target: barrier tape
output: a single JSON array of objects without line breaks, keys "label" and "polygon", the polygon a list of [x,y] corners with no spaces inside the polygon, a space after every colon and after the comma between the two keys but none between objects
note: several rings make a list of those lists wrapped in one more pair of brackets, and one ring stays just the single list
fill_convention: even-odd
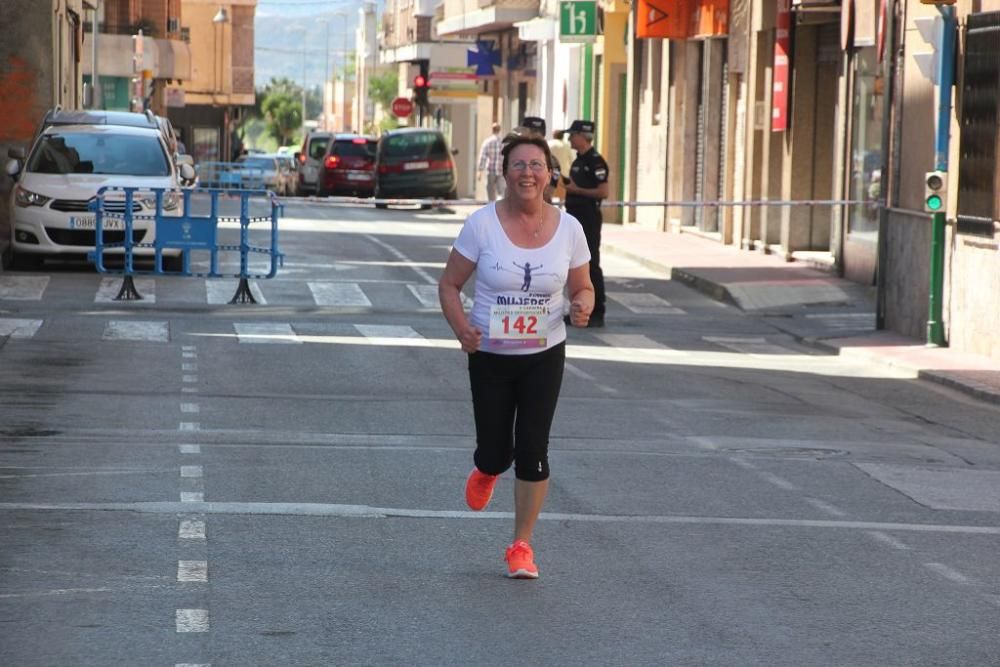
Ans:
[{"label": "barrier tape", "polygon": [[[635,207],[667,207],[690,208],[707,207],[716,208],[757,207],[776,206],[780,207],[799,206],[847,206],[868,205],[874,207],[881,206],[878,202],[859,200],[825,199],[812,199],[808,200],[752,200],[730,201],[721,200],[707,201],[686,200],[670,201],[604,201],[599,205],[604,208]],[[414,206],[418,205],[430,208],[437,208],[453,206],[481,206],[489,203],[489,200],[471,199],[383,199],[354,197],[327,197],[308,196],[292,198],[282,198],[282,203],[304,203],[326,205],[353,205]],[[565,202],[556,201],[557,205],[564,208]]]}]

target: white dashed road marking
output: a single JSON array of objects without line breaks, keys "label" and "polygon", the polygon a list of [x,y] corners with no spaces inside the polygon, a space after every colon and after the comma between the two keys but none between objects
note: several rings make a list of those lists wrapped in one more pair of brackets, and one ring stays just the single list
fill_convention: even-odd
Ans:
[{"label": "white dashed road marking", "polygon": [[41,300],[44,292],[50,281],[50,276],[0,276],[0,300]]},{"label": "white dashed road marking", "polygon": [[943,577],[955,583],[962,584],[966,584],[970,583],[968,577],[944,564],[933,562],[931,563],[924,563],[926,567]]},{"label": "white dashed road marking", "polygon": [[898,539],[882,531],[868,531],[868,534],[875,539],[897,550],[909,550],[910,547]]},{"label": "white dashed road marking", "polygon": [[208,632],[209,628],[209,623],[208,610],[204,609],[176,609],[176,631],[179,633],[197,633]]},{"label": "white dashed road marking", "polygon": [[0,318],[0,335],[7,336],[17,339],[26,339],[34,336],[43,323],[43,320],[20,319],[14,318]]},{"label": "white dashed road marking", "polygon": [[806,498],[806,502],[812,505],[818,509],[830,515],[837,517],[845,517],[846,513],[837,508],[831,504],[816,498]]},{"label": "white dashed road marking", "polygon": [[410,327],[405,325],[377,325],[355,324],[354,327],[359,333],[368,338],[413,338],[422,339],[423,337],[416,331]]},{"label": "white dashed road marking", "polygon": [[258,323],[234,323],[233,326],[240,343],[277,344],[301,344],[301,340],[296,335],[290,324],[282,323],[256,322]]},{"label": "white dashed road marking", "polygon": [[202,540],[206,539],[206,525],[204,521],[192,519],[181,520],[179,528],[178,535],[178,539],[195,540]]},{"label": "white dashed road marking", "polygon": [[670,303],[653,294],[647,293],[615,292],[607,292],[607,297],[618,302],[630,311],[637,314],[685,314],[683,310],[674,306]]},{"label": "white dashed road marking", "polygon": [[107,323],[102,336],[103,340],[123,340],[136,341],[169,342],[169,328],[167,322],[144,321],[118,321],[112,320]]},{"label": "white dashed road marking", "polygon": [[[436,309],[440,308],[437,285],[411,284],[407,285],[409,290],[420,302],[422,307],[432,309]],[[471,308],[473,302],[464,293],[460,293],[460,297],[464,308]]]},{"label": "white dashed road marking", "polygon": [[742,354],[755,355],[782,355],[795,354],[791,349],[770,343],[763,337],[708,336],[702,336],[702,340],[713,343],[722,347]]},{"label": "white dashed road marking", "polygon": [[323,282],[307,282],[308,286],[317,305],[324,306],[357,307],[369,308],[373,305],[357,283]]},{"label": "white dashed road marking", "polygon": [[195,561],[183,560],[178,562],[177,579],[178,582],[207,582],[208,578],[208,565],[207,561]]}]

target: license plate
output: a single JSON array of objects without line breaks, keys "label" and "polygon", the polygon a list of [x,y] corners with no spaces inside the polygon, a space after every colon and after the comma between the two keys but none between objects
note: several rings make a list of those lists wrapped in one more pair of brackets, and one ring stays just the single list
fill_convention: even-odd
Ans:
[{"label": "license plate", "polygon": [[425,169],[429,168],[429,161],[421,161],[419,162],[408,162],[403,165],[404,170],[410,170]]},{"label": "license plate", "polygon": [[364,173],[348,173],[346,179],[354,181],[366,181],[371,180],[371,175]]},{"label": "license plate", "polygon": [[[96,216],[71,216],[69,221],[71,229],[86,230],[94,230],[96,227]],[[110,219],[106,218],[102,220],[102,229],[107,230],[124,230],[124,221],[119,219]]]}]

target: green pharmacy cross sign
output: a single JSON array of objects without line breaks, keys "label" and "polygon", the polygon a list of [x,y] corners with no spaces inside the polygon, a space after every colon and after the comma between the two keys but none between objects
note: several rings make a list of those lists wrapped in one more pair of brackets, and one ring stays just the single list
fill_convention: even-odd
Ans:
[{"label": "green pharmacy cross sign", "polygon": [[597,5],[596,0],[564,0],[560,5],[560,40],[564,42],[592,42],[596,40],[597,30]]}]

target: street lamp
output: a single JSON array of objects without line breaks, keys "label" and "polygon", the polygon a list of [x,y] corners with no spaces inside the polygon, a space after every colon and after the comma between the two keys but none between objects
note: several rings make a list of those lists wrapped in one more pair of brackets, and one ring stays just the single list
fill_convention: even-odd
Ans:
[{"label": "street lamp", "polygon": [[[224,65],[224,50],[219,46],[220,39],[224,38],[225,24],[229,20],[227,11],[224,6],[220,6],[218,11],[212,19],[213,24],[220,29],[215,31],[222,34],[215,41],[215,48],[220,52],[217,59],[218,67],[216,71],[216,88],[213,97],[222,92],[224,77],[222,72]],[[231,160],[231,149],[229,133],[229,112],[228,105],[223,105],[222,139],[220,143],[220,150],[219,161],[225,161]]]},{"label": "street lamp", "polygon": [[347,43],[348,23],[347,19],[348,13],[344,11],[337,11],[333,15],[343,18],[343,43],[342,56],[343,78],[346,79],[347,69]]},{"label": "street lamp", "polygon": [[[327,86],[330,85],[330,69],[329,26],[329,20],[325,19],[319,19],[324,24],[326,32],[325,43],[325,77],[321,92],[322,101],[323,129],[329,131],[326,100]],[[332,107],[332,93],[331,95],[331,109]]]},{"label": "street lamp", "polygon": [[349,129],[346,124],[345,119],[346,114],[347,74],[347,40],[348,20],[347,22],[348,13],[344,11],[337,11],[333,15],[343,18],[344,25],[343,30],[342,66],[343,70],[341,78],[341,101],[339,119],[341,127],[341,131],[348,131]]}]

